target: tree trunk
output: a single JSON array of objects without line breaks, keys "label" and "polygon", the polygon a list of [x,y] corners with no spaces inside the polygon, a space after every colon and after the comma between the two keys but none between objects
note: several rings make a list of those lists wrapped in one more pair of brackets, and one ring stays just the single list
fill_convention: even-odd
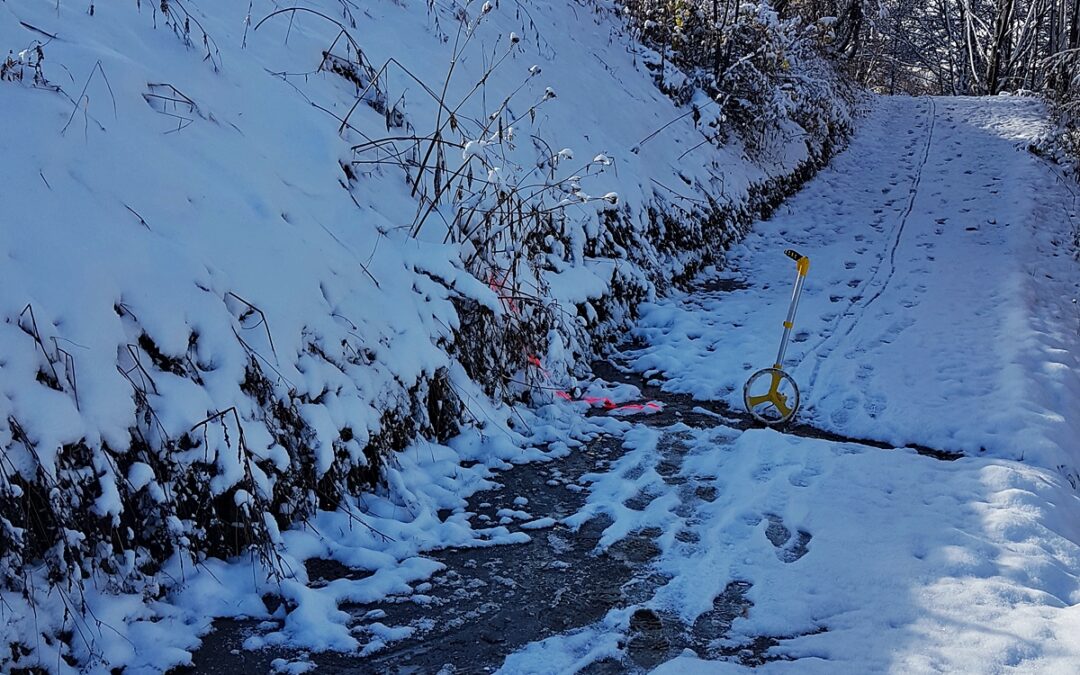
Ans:
[{"label": "tree trunk", "polygon": [[987,93],[994,96],[1001,91],[1002,67],[1002,56],[1007,50],[1009,42],[1014,0],[997,0],[997,15],[995,23],[994,36],[990,54],[986,80]]}]

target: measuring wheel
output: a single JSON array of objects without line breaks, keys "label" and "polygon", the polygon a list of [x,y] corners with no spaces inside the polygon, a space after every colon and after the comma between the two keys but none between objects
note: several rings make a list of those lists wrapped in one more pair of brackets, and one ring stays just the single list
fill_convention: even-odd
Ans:
[{"label": "measuring wheel", "polygon": [[748,379],[743,390],[744,402],[749,413],[757,420],[767,425],[777,425],[787,422],[795,415],[800,403],[800,395],[797,385],[791,376],[779,368],[772,367],[759,370]]},{"label": "measuring wheel", "polygon": [[767,425],[775,425],[786,423],[795,415],[800,403],[800,393],[792,377],[783,371],[783,364],[798,305],[810,263],[809,258],[793,250],[785,250],[785,255],[796,262],[797,268],[796,280],[786,319],[783,323],[784,329],[775,363],[772,367],[759,370],[752,375],[744,386],[744,403],[749,413],[757,420]]}]

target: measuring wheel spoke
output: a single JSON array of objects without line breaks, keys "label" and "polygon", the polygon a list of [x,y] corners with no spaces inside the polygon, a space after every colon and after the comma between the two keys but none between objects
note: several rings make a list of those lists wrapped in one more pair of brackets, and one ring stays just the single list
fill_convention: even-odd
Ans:
[{"label": "measuring wheel spoke", "polygon": [[748,400],[748,405],[752,407],[756,407],[771,400],[769,394],[765,394],[757,396],[751,396]]},{"label": "measuring wheel spoke", "polygon": [[751,415],[757,420],[768,425],[777,425],[789,421],[798,409],[800,397],[798,389],[793,379],[783,370],[776,368],[767,368],[755,372],[749,379],[744,387],[744,402]]},{"label": "measuring wheel spoke", "polygon": [[786,420],[790,418],[793,411],[785,405],[785,403],[779,398],[774,401],[775,406],[780,413],[782,418]]}]

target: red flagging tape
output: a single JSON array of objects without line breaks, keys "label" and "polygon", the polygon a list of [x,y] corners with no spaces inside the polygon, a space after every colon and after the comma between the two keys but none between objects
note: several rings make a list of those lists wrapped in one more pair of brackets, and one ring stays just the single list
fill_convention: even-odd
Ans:
[{"label": "red flagging tape", "polygon": [[572,402],[578,401],[587,403],[590,405],[599,405],[610,411],[626,410],[625,411],[661,410],[662,406],[657,402],[618,404],[608,397],[604,397],[586,396],[576,399],[568,393],[564,391],[557,391],[555,395],[566,400]]},{"label": "red flagging tape", "polygon": [[[605,397],[585,396],[578,399],[565,391],[556,390],[555,395],[569,402],[583,401],[591,406],[599,405],[609,411],[627,411],[636,412],[648,410],[653,411],[662,410],[662,405],[656,402],[617,404],[612,399]],[[489,275],[488,285],[497,295],[508,311],[515,314],[519,312],[512,295],[502,295],[508,290],[507,285],[510,275],[509,271],[505,274],[498,276],[494,268]],[[538,369],[545,379],[550,382],[550,375],[543,365],[541,360],[535,354],[527,354],[527,360],[528,364]]]},{"label": "red flagging tape", "polygon": [[489,275],[488,284],[490,289],[495,292],[501,301],[511,313],[517,314],[519,312],[512,295],[504,295],[503,293],[508,291],[507,283],[510,275],[509,271],[500,277],[496,276],[496,271],[493,269]]}]

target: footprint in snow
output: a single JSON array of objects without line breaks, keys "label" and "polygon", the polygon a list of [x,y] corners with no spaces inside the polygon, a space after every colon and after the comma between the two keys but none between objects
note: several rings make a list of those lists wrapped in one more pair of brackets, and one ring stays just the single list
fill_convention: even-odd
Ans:
[{"label": "footprint in snow", "polygon": [[915,323],[914,319],[910,318],[903,318],[893,323],[892,323],[886,331],[882,340],[883,341],[887,338],[893,339],[897,337],[905,331]]},{"label": "footprint in snow", "polygon": [[682,543],[689,544],[697,544],[700,540],[700,536],[693,530],[684,528],[676,532],[675,537],[676,540]]},{"label": "footprint in snow", "polygon": [[809,487],[812,483],[813,479],[820,475],[820,472],[809,468],[804,468],[804,469],[789,476],[789,483],[793,486],[803,488]]},{"label": "footprint in snow", "polygon": [[868,395],[864,402],[863,407],[866,412],[872,419],[876,419],[886,408],[887,400],[885,396],[881,395]]},{"label": "footprint in snow", "polygon": [[690,516],[695,512],[697,507],[694,502],[690,497],[691,495],[689,491],[684,488],[688,487],[684,485],[680,487],[679,495],[680,499],[679,503],[672,509],[672,513],[676,516],[682,518],[686,518]]},{"label": "footprint in snow", "polygon": [[763,483],[769,482],[775,472],[776,467],[773,464],[763,463],[752,473],[752,477],[756,482]]},{"label": "footprint in snow", "polygon": [[774,514],[766,514],[769,524],[766,529],[766,536],[776,549],[777,556],[782,562],[791,563],[798,560],[808,552],[808,545],[813,536],[804,530],[797,530],[797,534],[793,537],[790,529],[786,527],[780,517]]},{"label": "footprint in snow", "polygon": [[681,462],[670,458],[663,458],[657,465],[655,470],[660,475],[664,482],[670,485],[679,485],[686,482],[686,478],[679,474],[681,467]]},{"label": "footprint in snow", "polygon": [[632,497],[623,501],[623,506],[631,510],[641,512],[645,510],[648,506],[656,497],[645,492],[640,492]]},{"label": "footprint in snow", "polygon": [[718,496],[718,491],[714,486],[708,485],[699,485],[694,490],[694,494],[697,499],[710,503],[716,500]]}]

